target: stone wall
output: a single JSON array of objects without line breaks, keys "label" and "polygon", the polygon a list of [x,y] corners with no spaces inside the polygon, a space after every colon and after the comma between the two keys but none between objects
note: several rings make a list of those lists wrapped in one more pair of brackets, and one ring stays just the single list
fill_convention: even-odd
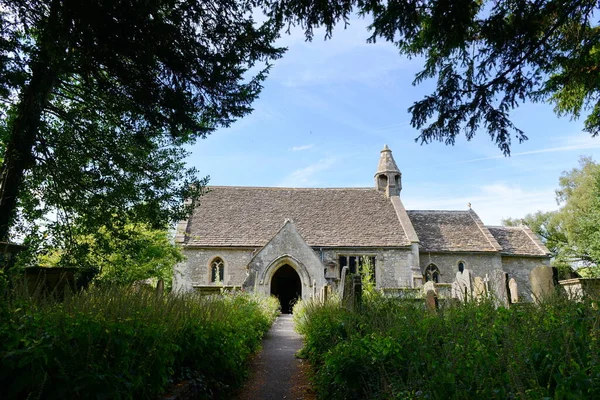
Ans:
[{"label": "stone wall", "polygon": [[239,249],[225,248],[204,248],[200,249],[190,248],[184,248],[183,253],[186,258],[183,262],[175,266],[173,282],[173,289],[176,291],[191,291],[194,287],[205,286],[218,286],[210,281],[210,264],[214,258],[219,257],[223,260],[225,265],[223,286],[241,286],[247,275],[247,266],[255,251],[253,248]]},{"label": "stone wall", "polygon": [[377,288],[388,288],[411,287],[412,275],[410,270],[411,248],[390,249],[374,248],[368,249],[346,248],[324,249],[315,248],[317,254],[321,259],[324,265],[331,263],[335,263],[336,267],[335,273],[339,276],[339,268],[338,261],[340,255],[355,256],[376,256],[375,270]]},{"label": "stone wall", "polygon": [[600,278],[576,278],[572,279],[559,281],[560,285],[565,291],[568,297],[571,299],[581,301],[585,296],[596,300],[600,299]]},{"label": "stone wall", "polygon": [[265,294],[271,293],[271,279],[278,269],[284,265],[289,265],[298,273],[302,286],[302,299],[308,299],[320,292],[326,283],[324,270],[325,266],[312,248],[308,246],[299,234],[291,221],[287,221],[277,234],[256,254],[249,264],[250,276],[243,287]]},{"label": "stone wall", "polygon": [[502,259],[500,255],[496,253],[461,253],[457,252],[449,253],[437,253],[421,252],[420,257],[421,271],[424,272],[428,265],[433,263],[437,266],[440,272],[439,283],[452,283],[454,280],[458,271],[458,263],[462,261],[465,265],[465,268],[471,270],[473,276],[478,276],[483,277],[495,269],[502,269]]},{"label": "stone wall", "polygon": [[529,280],[530,273],[536,266],[549,266],[551,261],[547,258],[515,256],[502,256],[502,269],[508,273],[509,279],[514,278],[517,282],[520,301],[524,301],[528,302],[533,300],[531,296],[531,290]]}]

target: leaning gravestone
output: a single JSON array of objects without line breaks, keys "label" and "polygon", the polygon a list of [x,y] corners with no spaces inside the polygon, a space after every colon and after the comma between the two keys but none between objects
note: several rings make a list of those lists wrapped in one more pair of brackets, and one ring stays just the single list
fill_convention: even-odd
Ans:
[{"label": "leaning gravestone", "polygon": [[530,274],[530,282],[533,300],[538,303],[543,301],[552,295],[558,282],[556,268],[545,266],[539,266],[534,268]]},{"label": "leaning gravestone", "polygon": [[347,266],[346,266],[342,268],[341,273],[340,283],[339,290],[339,295],[343,300],[345,293],[345,285],[346,277],[348,273],[349,270]]},{"label": "leaning gravestone", "polygon": [[509,281],[510,300],[511,304],[518,303],[519,301],[518,290],[518,286],[516,280],[512,277]]},{"label": "leaning gravestone", "polygon": [[434,314],[437,312],[438,304],[437,296],[435,290],[429,289],[426,292],[426,308],[429,312]]},{"label": "leaning gravestone", "polygon": [[474,278],[473,289],[473,294],[475,299],[479,300],[486,297],[486,293],[484,280],[480,277],[476,277]]},{"label": "leaning gravestone", "polygon": [[506,307],[509,305],[508,288],[508,278],[507,273],[501,270],[496,269],[491,272],[489,280],[490,288],[490,293],[497,307],[498,306],[502,306]]}]

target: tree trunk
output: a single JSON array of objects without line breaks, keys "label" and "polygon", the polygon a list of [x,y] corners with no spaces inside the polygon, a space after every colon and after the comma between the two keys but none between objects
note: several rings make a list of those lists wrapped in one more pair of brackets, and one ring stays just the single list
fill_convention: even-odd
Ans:
[{"label": "tree trunk", "polygon": [[10,228],[16,213],[17,201],[25,171],[34,165],[33,150],[37,137],[42,114],[57,81],[58,74],[55,67],[55,58],[60,52],[59,31],[61,27],[59,20],[60,0],[52,0],[50,8],[50,12],[46,21],[42,25],[42,32],[39,38],[37,59],[33,60],[31,79],[21,94],[20,102],[17,108],[17,113],[11,128],[2,165],[0,169],[0,241],[8,241]]},{"label": "tree trunk", "polygon": [[48,63],[38,62],[33,68],[31,81],[23,93],[17,110],[17,114],[10,132],[9,140],[6,147],[5,154],[0,173],[0,241],[8,241],[9,230],[16,211],[17,200],[25,171],[33,165],[33,156],[32,152],[37,138],[41,115],[56,81],[56,77]]}]

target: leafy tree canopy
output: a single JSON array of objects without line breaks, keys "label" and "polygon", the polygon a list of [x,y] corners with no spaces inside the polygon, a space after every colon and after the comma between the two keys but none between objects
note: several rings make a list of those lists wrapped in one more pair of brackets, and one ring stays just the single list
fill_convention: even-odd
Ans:
[{"label": "leafy tree canopy", "polygon": [[205,183],[194,169],[185,167],[186,146],[250,112],[252,102],[258,95],[270,61],[279,57],[283,50],[272,46],[280,31],[270,22],[259,24],[252,19],[253,0],[220,0],[205,2],[186,0],[52,0],[0,0],[0,147],[4,150],[0,175],[0,240],[8,238],[9,232],[30,231],[41,217],[52,216],[53,222],[38,230],[38,237],[67,238],[74,219],[92,233],[140,221],[159,228],[184,217],[190,209],[183,206],[183,199],[197,199]]},{"label": "leafy tree canopy", "polygon": [[93,278],[95,282],[103,284],[130,285],[137,281],[152,279],[162,279],[170,286],[174,265],[184,259],[180,249],[172,243],[166,231],[153,229],[147,224],[135,223],[127,223],[117,232],[101,226],[95,235],[78,232],[88,232],[84,227],[81,231],[77,225],[71,227],[74,233],[73,242],[68,249],[54,249],[38,255],[37,263],[41,266],[49,267],[62,266],[75,266],[89,279]]},{"label": "leafy tree canopy", "polygon": [[525,141],[528,136],[510,120],[510,110],[527,101],[552,101],[558,114],[576,117],[585,114],[585,130],[594,136],[600,133],[600,30],[597,22],[599,7],[597,0],[406,0],[373,1],[362,0],[264,0],[263,7],[282,26],[300,25],[304,28],[307,39],[312,40],[315,27],[326,27],[326,37],[331,37],[334,26],[340,23],[347,24],[353,13],[372,17],[369,42],[381,40],[393,43],[404,56],[423,58],[423,69],[415,76],[414,85],[429,79],[436,79],[437,86],[434,92],[415,103],[409,110],[412,114],[411,126],[422,130],[417,140],[426,143],[436,140],[454,145],[457,136],[463,133],[470,140],[479,129],[484,129],[505,155],[509,154],[512,140]]},{"label": "leafy tree canopy", "polygon": [[586,268],[588,274],[600,277],[600,164],[595,163],[590,157],[582,157],[579,162],[579,167],[563,173],[559,180],[559,187],[556,191],[556,197],[560,207],[559,211],[547,212],[540,212],[526,215],[522,220],[508,219],[502,222],[506,225],[517,225],[522,222],[527,225],[540,236],[554,257],[553,264],[564,272],[572,265]]}]

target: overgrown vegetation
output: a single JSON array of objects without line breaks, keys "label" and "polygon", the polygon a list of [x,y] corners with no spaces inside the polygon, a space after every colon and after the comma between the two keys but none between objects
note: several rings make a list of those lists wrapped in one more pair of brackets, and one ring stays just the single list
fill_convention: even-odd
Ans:
[{"label": "overgrown vegetation", "polygon": [[79,225],[72,226],[71,245],[48,248],[44,248],[42,243],[28,243],[31,247],[20,257],[21,265],[38,265],[44,267],[74,267],[98,284],[119,285],[127,286],[136,282],[150,279],[155,281],[161,279],[165,282],[166,287],[170,290],[173,271],[173,266],[184,259],[181,249],[171,241],[167,230],[161,229],[153,229],[149,224],[139,223],[126,223],[116,229],[103,226],[94,234],[85,234],[86,229],[80,229]]},{"label": "overgrown vegetation", "polygon": [[191,294],[183,296],[160,296],[150,292],[119,288],[95,288],[69,297],[60,303],[13,294],[0,305],[0,386],[6,399],[27,398],[60,399],[68,398],[121,399],[153,398],[165,391],[171,382],[182,379],[194,379],[203,389],[205,398],[219,398],[240,384],[247,372],[247,358],[259,348],[262,337],[275,319],[278,305],[276,299],[238,293],[209,298]]},{"label": "overgrown vegetation", "polygon": [[515,226],[523,223],[528,226],[539,235],[552,254],[553,258],[552,262],[554,266],[558,268],[561,280],[569,278],[574,265],[580,275],[588,277],[600,277],[600,166],[589,157],[581,157],[579,161],[579,168],[574,168],[569,171],[564,171],[559,180],[559,187],[556,191],[556,199],[560,207],[558,211],[539,212],[528,214],[522,219],[503,219],[503,225]]},{"label": "overgrown vegetation", "polygon": [[526,304],[508,309],[495,309],[491,303],[471,304],[443,309],[436,315],[428,314],[421,304],[376,296],[368,296],[357,311],[349,311],[333,300],[323,305],[305,301],[294,309],[297,330],[306,337],[303,352],[313,366],[313,380],[319,397],[325,399],[410,399],[417,398],[440,399],[539,399],[544,398],[575,399],[600,397],[600,314],[595,304],[577,303],[556,299],[540,306]]}]

